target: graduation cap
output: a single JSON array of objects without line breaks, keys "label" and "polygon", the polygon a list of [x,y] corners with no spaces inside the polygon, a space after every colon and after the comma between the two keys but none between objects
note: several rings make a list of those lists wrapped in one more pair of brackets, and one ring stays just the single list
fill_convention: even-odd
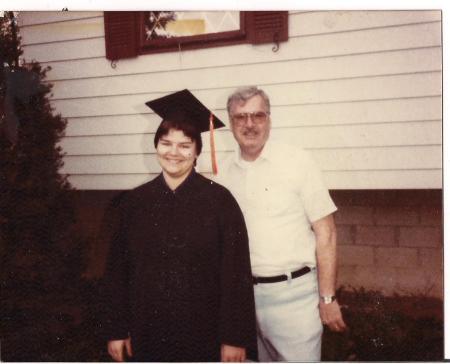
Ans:
[{"label": "graduation cap", "polygon": [[191,123],[201,132],[210,131],[211,156],[213,173],[217,175],[217,164],[215,154],[214,129],[220,128],[226,125],[219,119],[188,90],[186,89],[146,102],[146,105],[149,107],[164,120],[183,121]]}]

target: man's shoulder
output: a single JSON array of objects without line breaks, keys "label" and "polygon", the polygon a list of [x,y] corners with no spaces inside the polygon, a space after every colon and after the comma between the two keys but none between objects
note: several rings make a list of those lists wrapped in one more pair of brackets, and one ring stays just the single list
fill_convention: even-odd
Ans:
[{"label": "man's shoulder", "polygon": [[232,194],[225,184],[217,180],[217,176],[213,176],[211,179],[204,176],[200,174],[197,174],[196,179],[196,183],[198,187],[199,196],[202,196],[203,201],[220,209],[224,204],[228,205],[231,200],[235,200]]},{"label": "man's shoulder", "polygon": [[203,190],[208,192],[212,194],[219,195],[227,194],[228,190],[221,184],[217,181],[217,176],[211,176],[211,178],[209,178],[199,173],[196,174],[196,180],[199,187]]},{"label": "man's shoulder", "polygon": [[313,158],[310,151],[306,150],[300,146],[288,143],[276,141],[270,141],[268,145],[270,149],[269,155],[275,162],[282,163],[286,163],[286,161],[292,161],[295,163],[307,164],[312,162]]}]

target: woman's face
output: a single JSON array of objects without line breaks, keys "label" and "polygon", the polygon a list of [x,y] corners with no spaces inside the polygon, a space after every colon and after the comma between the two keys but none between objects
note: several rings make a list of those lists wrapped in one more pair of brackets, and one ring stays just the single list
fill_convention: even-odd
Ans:
[{"label": "woman's face", "polygon": [[179,179],[177,178],[182,178],[189,174],[193,167],[196,159],[197,158],[195,142],[189,137],[185,135],[183,131],[174,129],[170,129],[168,134],[161,136],[156,147],[158,161],[162,168],[164,173],[172,178]]}]

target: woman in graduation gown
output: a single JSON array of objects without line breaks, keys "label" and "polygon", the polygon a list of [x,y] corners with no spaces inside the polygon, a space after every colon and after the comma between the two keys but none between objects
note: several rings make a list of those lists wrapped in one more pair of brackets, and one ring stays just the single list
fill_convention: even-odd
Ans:
[{"label": "woman in graduation gown", "polygon": [[[108,342],[108,351],[114,360],[121,361],[127,357],[134,361],[180,361],[184,362],[256,360],[256,330],[252,279],[250,267],[247,232],[240,208],[228,190],[197,173],[194,167],[202,148],[201,131],[208,130],[210,112],[187,89],[146,103],[164,118],[155,135],[154,143],[162,173],[153,180],[123,194],[118,205],[118,224],[114,228],[105,278],[105,304],[108,312],[103,323]],[[214,127],[224,125],[214,116]]]}]

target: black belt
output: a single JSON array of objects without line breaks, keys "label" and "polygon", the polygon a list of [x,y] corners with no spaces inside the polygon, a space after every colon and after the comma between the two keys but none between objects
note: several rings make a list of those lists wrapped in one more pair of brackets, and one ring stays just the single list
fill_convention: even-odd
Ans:
[{"label": "black belt", "polygon": [[[282,275],[273,276],[269,277],[253,277],[253,284],[255,285],[259,283],[275,283],[285,281],[289,279],[287,275],[286,274],[282,274]],[[291,272],[291,277],[292,279],[297,278],[306,274],[312,270],[308,267],[304,267],[300,269],[293,272]]]}]

